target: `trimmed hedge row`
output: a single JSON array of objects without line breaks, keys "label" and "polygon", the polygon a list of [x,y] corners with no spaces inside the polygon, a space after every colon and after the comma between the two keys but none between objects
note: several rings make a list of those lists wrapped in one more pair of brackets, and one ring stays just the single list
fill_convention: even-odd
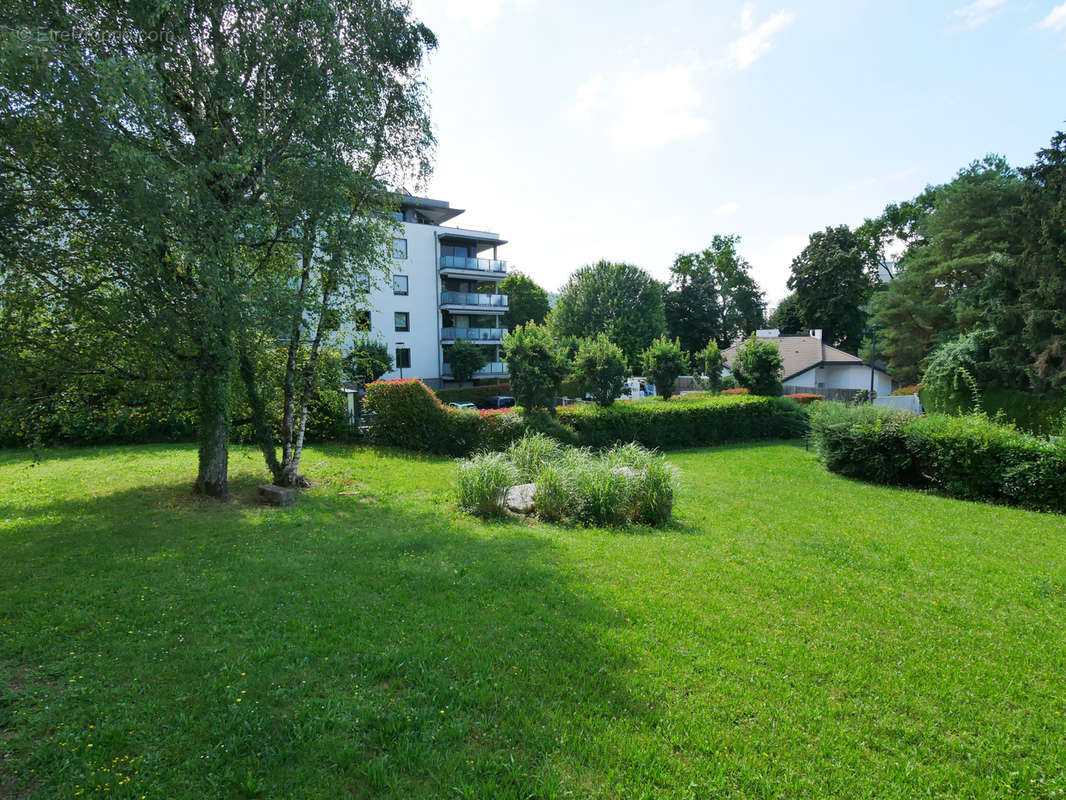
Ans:
[{"label": "trimmed hedge row", "polygon": [[719,444],[762,439],[785,439],[803,436],[807,429],[806,412],[799,404],[784,398],[736,395],[709,397],[682,397],[666,401],[658,399],[617,403],[606,408],[591,405],[571,406],[558,409],[558,420],[576,432],[580,444],[593,447],[606,447],[618,443],[635,442],[649,448],[665,449]]},{"label": "trimmed hedge row", "polygon": [[479,449],[500,450],[522,436],[528,425],[525,415],[512,411],[480,411],[462,410],[444,406],[438,396],[417,379],[372,382],[366,386],[365,409],[372,417],[368,438],[373,444],[396,447],[424,453],[454,456],[464,456]]},{"label": "trimmed hedge row", "polygon": [[992,501],[1036,509],[1066,512],[1066,440],[1049,440],[1026,434],[1012,426],[995,423],[984,415],[952,416],[936,414],[917,416],[867,405],[847,407],[837,403],[817,403],[810,412],[812,438],[822,460],[830,470],[846,476],[879,483],[930,488],[961,499]]}]

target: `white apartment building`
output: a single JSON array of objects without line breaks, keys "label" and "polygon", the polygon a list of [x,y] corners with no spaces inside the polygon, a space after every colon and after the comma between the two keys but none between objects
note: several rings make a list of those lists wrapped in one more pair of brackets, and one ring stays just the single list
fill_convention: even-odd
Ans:
[{"label": "white apartment building", "polygon": [[499,284],[507,275],[506,263],[497,259],[497,248],[506,243],[497,234],[443,225],[464,211],[450,207],[448,202],[404,195],[398,215],[403,228],[393,241],[392,275],[388,285],[373,288],[367,296],[367,311],[361,314],[356,330],[346,334],[342,349],[346,353],[357,335],[367,335],[385,343],[392,352],[395,368],[382,378],[419,378],[432,388],[439,388],[451,379],[448,353],[452,344],[459,338],[475,341],[485,352],[487,363],[474,377],[478,379],[506,379],[508,370],[500,355],[500,341],[507,332],[500,320],[508,307],[506,295],[499,293]]}]

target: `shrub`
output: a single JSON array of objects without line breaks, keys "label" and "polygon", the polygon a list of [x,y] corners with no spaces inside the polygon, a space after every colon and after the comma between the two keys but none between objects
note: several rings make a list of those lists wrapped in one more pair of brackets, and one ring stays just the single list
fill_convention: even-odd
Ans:
[{"label": "shrub", "polygon": [[641,355],[645,372],[655,385],[657,394],[667,401],[673,395],[675,383],[678,377],[689,370],[688,356],[682,351],[678,338],[671,342],[664,334],[654,341]]},{"label": "shrub", "polygon": [[375,381],[367,386],[366,407],[372,418],[369,437],[372,444],[397,447],[424,453],[457,456],[464,456],[479,450],[504,450],[531,428],[564,441],[573,440],[573,435],[542,410],[526,414],[514,409],[477,411],[444,407],[437,396],[418,380]]},{"label": "shrub", "polygon": [[579,444],[599,448],[607,447],[616,443],[635,442],[646,447],[662,449],[722,444],[741,441],[798,437],[806,433],[806,412],[800,405],[784,398],[747,397],[718,397],[680,398],[668,404],[652,400],[616,404],[608,408],[590,405],[570,406],[556,410],[559,421],[575,431]]},{"label": "shrub", "polygon": [[503,346],[515,397],[519,405],[527,409],[552,407],[560,385],[566,371],[561,351],[546,327],[530,323],[518,326],[503,339]]},{"label": "shrub", "polygon": [[456,493],[458,505],[466,512],[483,517],[497,516],[503,512],[501,502],[505,489],[518,482],[518,472],[507,456],[502,453],[480,453],[465,461],[459,463],[456,481]]},{"label": "shrub", "polygon": [[741,386],[749,389],[754,395],[779,396],[784,392],[781,381],[782,362],[778,346],[772,341],[758,339],[754,334],[738,349],[731,368],[732,373]]},{"label": "shrub", "polygon": [[697,354],[697,363],[704,376],[702,383],[705,388],[715,393],[720,392],[723,387],[723,376],[722,371],[726,364],[725,356],[716,342],[711,340],[704,349]]},{"label": "shrub", "polygon": [[393,368],[393,359],[388,346],[382,341],[363,335],[354,342],[352,349],[343,359],[343,370],[345,378],[351,382],[363,386],[378,379]]},{"label": "shrub", "polygon": [[870,406],[846,407],[836,403],[822,403],[811,408],[811,431],[817,449],[828,469],[846,475],[884,483],[926,486],[958,498],[1002,502],[1031,508],[1066,512],[1066,440],[1051,441],[1023,433],[1013,426],[996,423],[983,414],[956,416],[934,414],[920,417]]},{"label": "shrub", "polygon": [[794,394],[784,395],[789,399],[793,400],[803,405],[808,405],[815,402],[824,400],[824,395],[813,393],[792,393]]},{"label": "shrub", "polygon": [[595,401],[602,406],[609,406],[621,395],[628,370],[623,351],[601,332],[595,338],[582,340],[575,357],[574,372],[580,391],[590,393]]},{"label": "shrub", "polygon": [[735,387],[731,388],[728,388],[721,391],[721,395],[747,395],[751,394],[750,389],[743,387]]},{"label": "shrub", "polygon": [[452,370],[452,375],[455,380],[461,383],[472,379],[475,373],[487,364],[487,359],[481,347],[465,339],[457,339],[448,349],[449,360]]},{"label": "shrub", "polygon": [[839,403],[819,403],[810,409],[809,416],[812,439],[821,458],[830,470],[846,476],[880,483],[910,485],[920,481],[913,457],[907,448],[903,429],[905,424],[913,415],[891,409],[865,405],[849,407]]}]

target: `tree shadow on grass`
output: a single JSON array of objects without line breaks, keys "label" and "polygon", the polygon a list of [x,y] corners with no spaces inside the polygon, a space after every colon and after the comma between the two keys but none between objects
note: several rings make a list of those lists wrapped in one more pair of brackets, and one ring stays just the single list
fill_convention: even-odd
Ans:
[{"label": "tree shadow on grass", "polygon": [[[187,485],[126,490],[79,502],[60,501],[40,506],[0,543],[0,597],[6,610],[0,660],[26,670],[25,690],[5,695],[0,725],[20,771],[56,794],[109,782],[132,793],[174,797],[423,797],[428,796],[519,797],[606,791],[595,739],[606,720],[641,717],[647,710],[626,685],[632,657],[609,644],[611,629],[625,623],[618,612],[606,606],[566,566],[556,543],[524,525],[480,524],[438,508],[322,492],[303,495],[294,508],[267,509],[240,502],[223,507],[188,502]],[[240,499],[255,479],[239,478]]]}]

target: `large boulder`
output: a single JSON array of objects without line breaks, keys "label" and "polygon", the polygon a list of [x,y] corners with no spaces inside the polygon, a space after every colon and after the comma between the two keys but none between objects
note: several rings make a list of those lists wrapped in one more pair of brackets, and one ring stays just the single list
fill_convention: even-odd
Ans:
[{"label": "large boulder", "polygon": [[527,483],[509,487],[506,491],[504,497],[504,505],[507,510],[516,514],[527,515],[532,513],[534,509],[534,496],[537,488],[535,483]]}]

